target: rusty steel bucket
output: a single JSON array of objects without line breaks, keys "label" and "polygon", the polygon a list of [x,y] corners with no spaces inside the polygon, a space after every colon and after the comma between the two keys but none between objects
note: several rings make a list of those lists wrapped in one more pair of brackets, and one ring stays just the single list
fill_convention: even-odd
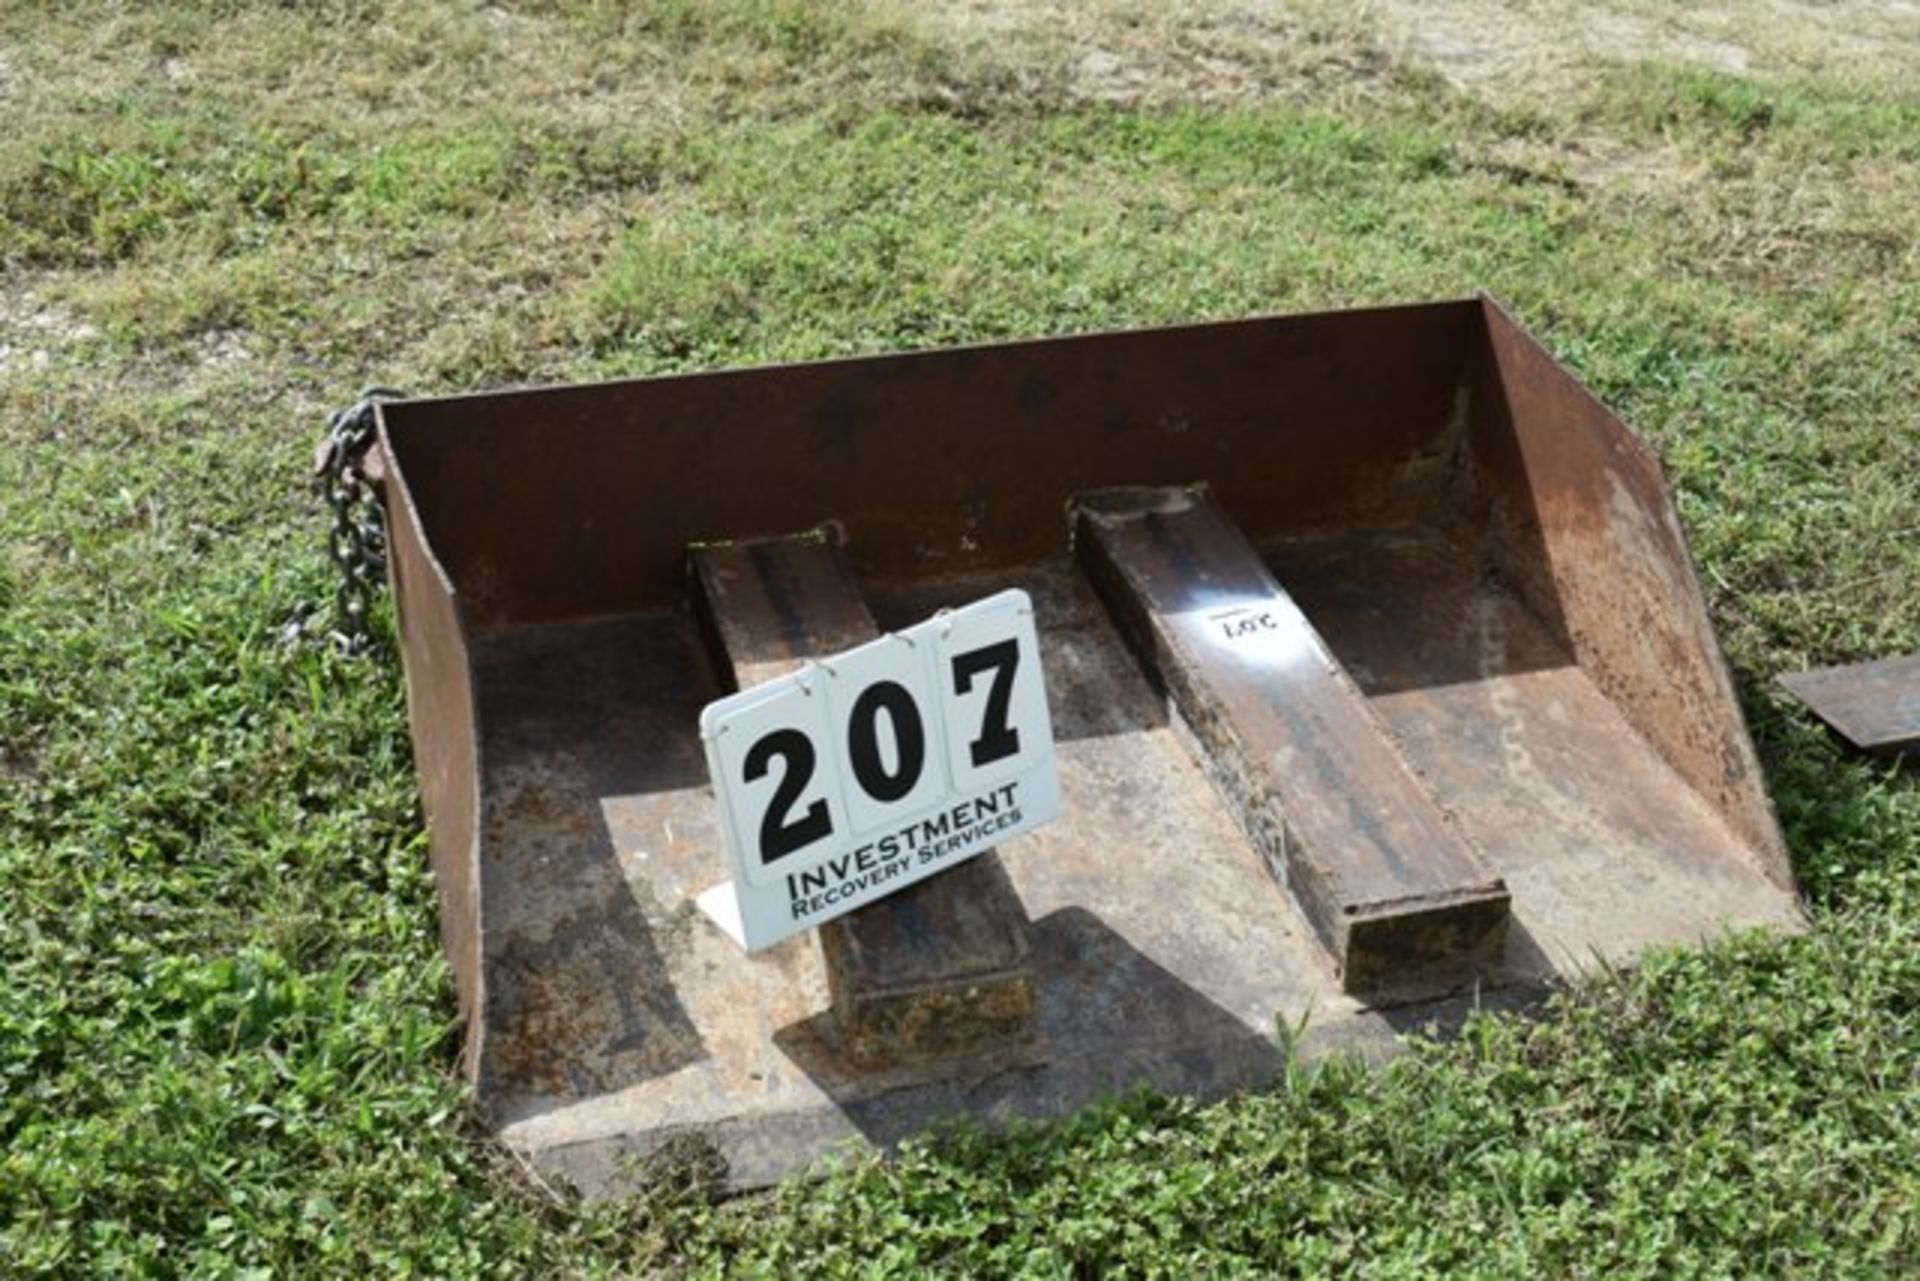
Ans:
[{"label": "rusty steel bucket", "polygon": [[[443,923],[466,1029],[463,1063],[487,1121],[547,1174],[609,1193],[669,1139],[716,1149],[737,1186],[764,1183],[849,1140],[885,1146],[939,1116],[1054,1115],[1141,1082],[1209,1098],[1265,1082],[1288,1052],[1388,1048],[1399,1031],[1454,1020],[1474,1004],[1519,1004],[1589,964],[1739,926],[1799,927],[1797,889],[1655,456],[1490,298],[1474,299],[382,405],[378,447],[409,707]],[[1044,654],[1066,812],[1055,823],[830,927],[747,956],[694,908],[695,895],[726,876],[696,725],[703,703],[820,653],[1014,585],[1032,595]]]}]

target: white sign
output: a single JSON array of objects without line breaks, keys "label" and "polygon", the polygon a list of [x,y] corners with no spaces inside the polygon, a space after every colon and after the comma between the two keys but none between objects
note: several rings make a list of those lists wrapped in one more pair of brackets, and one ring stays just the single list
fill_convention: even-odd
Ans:
[{"label": "white sign", "polygon": [[1052,734],[1031,603],[1025,592],[1011,589],[707,705],[699,724],[733,880],[706,891],[697,900],[702,909],[748,951],[758,950],[948,868],[1057,816],[1061,807]]}]

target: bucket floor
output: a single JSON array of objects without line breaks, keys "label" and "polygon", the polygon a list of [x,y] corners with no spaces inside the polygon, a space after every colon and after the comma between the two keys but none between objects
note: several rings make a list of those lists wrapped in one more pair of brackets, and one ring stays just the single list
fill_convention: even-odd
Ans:
[{"label": "bucket floor", "polygon": [[1549,633],[1462,549],[1433,531],[1402,529],[1287,541],[1263,551],[1386,721],[1402,752],[1514,894],[1505,986],[1415,1006],[1368,1010],[1344,995],[1323,952],[1197,765],[1186,737],[1067,558],[992,577],[864,588],[882,627],[906,626],[938,608],[1018,585],[1034,596],[1042,637],[1067,812],[1056,824],[1001,846],[1001,858],[1029,919],[1038,1007],[1032,1043],[912,1067],[862,1072],[838,1064],[819,1028],[828,993],[816,942],[806,935],[747,958],[694,908],[693,897],[724,876],[695,726],[700,705],[717,694],[686,617],[665,613],[490,632],[474,648],[483,759],[482,911],[485,988],[480,1101],[504,1137],[539,1169],[597,1195],[621,1190],[636,1160],[676,1134],[696,1132],[720,1149],[735,1187],[766,1184],[849,1142],[887,1145],[955,1113],[989,1121],[1064,1113],[1139,1082],[1208,1099],[1269,1082],[1283,1063],[1275,1028],[1310,1015],[1303,1049],[1388,1053],[1404,1029],[1454,1023],[1473,1005],[1519,1003],[1598,958],[1621,962],[1648,944],[1694,940],[1728,926],[1798,927],[1795,897],[1764,878],[1730,830],[1625,723]]}]

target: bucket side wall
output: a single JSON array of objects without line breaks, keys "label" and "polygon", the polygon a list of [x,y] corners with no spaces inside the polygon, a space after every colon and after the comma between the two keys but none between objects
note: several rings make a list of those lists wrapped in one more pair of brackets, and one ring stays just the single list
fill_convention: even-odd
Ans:
[{"label": "bucket side wall", "polygon": [[[396,601],[410,732],[428,832],[443,946],[453,968],[460,1016],[467,1033],[462,1055],[463,1071],[471,1080],[480,1061],[485,994],[479,854],[480,795],[477,721],[472,670],[460,606],[451,584],[432,555],[420,517],[403,477],[390,467],[383,487],[390,553],[389,568]],[[383,431],[382,446],[391,458],[391,444]]]},{"label": "bucket side wall", "polygon": [[1494,562],[1567,646],[1585,673],[1674,770],[1726,820],[1771,880],[1789,889],[1795,882],[1754,750],[1705,607],[1686,540],[1655,454],[1492,300],[1486,299],[1486,342],[1474,373],[1473,449],[1488,500]]}]

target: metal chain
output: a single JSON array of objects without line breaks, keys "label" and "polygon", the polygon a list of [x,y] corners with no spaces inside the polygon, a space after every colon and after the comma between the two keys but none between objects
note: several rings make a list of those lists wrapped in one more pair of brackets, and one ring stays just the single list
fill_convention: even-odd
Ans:
[{"label": "metal chain", "polygon": [[386,568],[386,534],[380,501],[360,468],[376,436],[376,405],[382,401],[405,399],[405,392],[374,386],[365,390],[355,405],[332,414],[318,460],[317,483],[333,514],[328,539],[328,553],[338,573],[333,624],[329,637],[343,655],[366,653],[374,641],[368,620],[372,599],[384,580]]}]

